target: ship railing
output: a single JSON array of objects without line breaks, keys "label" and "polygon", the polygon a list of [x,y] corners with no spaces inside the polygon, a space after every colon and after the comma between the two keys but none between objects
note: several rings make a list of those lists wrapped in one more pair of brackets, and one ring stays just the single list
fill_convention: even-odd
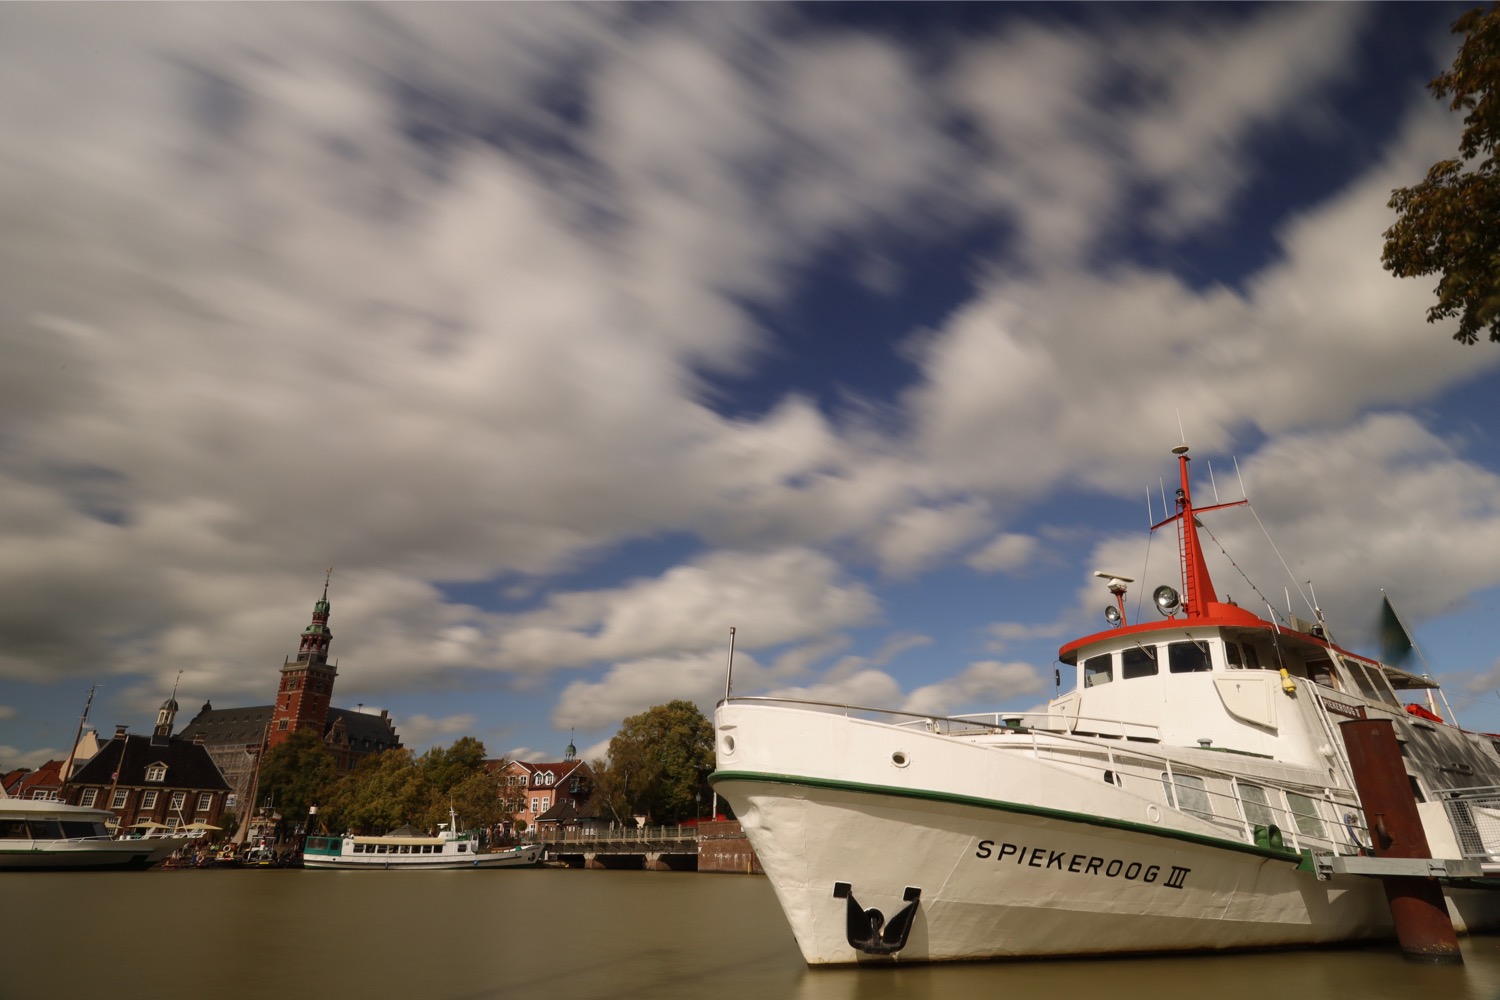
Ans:
[{"label": "ship railing", "polygon": [[1442,803],[1464,858],[1500,863],[1500,786],[1475,786],[1471,787],[1436,790],[1436,795]]},{"label": "ship railing", "polygon": [[[1287,781],[1213,766],[1200,761],[1185,762],[1146,743],[1118,743],[1069,732],[1018,729],[999,746],[1026,752],[1079,769],[1097,771],[1103,781],[1123,788],[1123,777],[1146,778],[1142,772],[1156,771],[1160,779],[1150,786],[1152,796],[1165,807],[1208,821],[1227,835],[1257,846],[1342,855],[1356,854],[1370,843],[1368,828],[1355,798],[1340,802],[1322,786]],[[1289,794],[1302,800],[1298,810]]]},{"label": "ship railing", "polygon": [[[1005,737],[989,746],[1030,752],[1034,756],[1097,772],[1104,781],[1121,787],[1125,769],[1158,771],[1161,779],[1152,783],[1153,797],[1165,807],[1204,819],[1230,837],[1251,844],[1342,855],[1358,854],[1372,842],[1360,807],[1351,794],[1346,802],[1332,797],[1324,786],[1302,784],[1218,768],[1201,762],[1185,763],[1156,748],[1160,736],[1156,727],[1115,720],[1036,713],[983,713],[950,717],[837,703],[761,696],[736,696],[730,701],[791,704],[853,717],[900,720],[890,724],[942,735]],[[1288,791],[1313,804],[1314,814],[1292,809]],[[1252,787],[1264,791],[1267,802],[1247,801],[1243,793]],[[1203,779],[1228,787],[1227,792]]]}]

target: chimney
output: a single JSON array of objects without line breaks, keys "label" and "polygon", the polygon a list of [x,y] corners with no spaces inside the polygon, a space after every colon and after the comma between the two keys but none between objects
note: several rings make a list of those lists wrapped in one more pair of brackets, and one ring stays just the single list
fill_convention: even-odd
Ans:
[{"label": "chimney", "polygon": [[117,724],[115,735],[115,739],[122,739],[125,737],[128,725],[121,724]]}]

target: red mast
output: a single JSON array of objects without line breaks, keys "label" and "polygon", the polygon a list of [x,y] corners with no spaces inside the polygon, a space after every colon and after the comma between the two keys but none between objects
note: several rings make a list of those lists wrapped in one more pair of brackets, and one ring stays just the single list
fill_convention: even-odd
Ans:
[{"label": "red mast", "polygon": [[1242,500],[1199,508],[1193,506],[1189,481],[1187,445],[1181,444],[1173,449],[1179,460],[1180,485],[1176,492],[1177,513],[1152,526],[1153,531],[1175,521],[1179,522],[1183,585],[1182,602],[1184,614],[1190,619],[1208,617],[1216,614],[1210,606],[1218,606],[1219,602],[1203,556],[1202,548],[1197,531],[1196,513],[1244,505],[1246,501]]}]

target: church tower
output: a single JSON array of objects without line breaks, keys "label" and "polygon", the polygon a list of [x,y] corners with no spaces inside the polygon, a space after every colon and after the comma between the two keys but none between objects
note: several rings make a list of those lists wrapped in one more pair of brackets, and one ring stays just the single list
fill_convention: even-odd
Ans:
[{"label": "church tower", "polygon": [[315,603],[311,623],[302,631],[297,656],[285,658],[275,705],[272,710],[267,746],[274,747],[287,740],[294,731],[307,728],[322,736],[326,729],[333,686],[337,671],[336,664],[327,660],[332,637],[328,624],[331,608],[328,598],[328,585],[333,570],[329,569],[322,598]]}]

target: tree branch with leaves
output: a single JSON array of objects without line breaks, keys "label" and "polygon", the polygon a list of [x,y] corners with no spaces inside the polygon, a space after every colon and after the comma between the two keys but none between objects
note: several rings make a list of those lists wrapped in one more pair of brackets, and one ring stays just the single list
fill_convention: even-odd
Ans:
[{"label": "tree branch with leaves", "polygon": [[1398,221],[1384,233],[1383,266],[1400,278],[1440,273],[1436,304],[1428,310],[1428,323],[1458,317],[1459,324],[1453,339],[1472,345],[1486,328],[1491,341],[1500,342],[1500,6],[1500,2],[1485,10],[1479,7],[1460,16],[1451,29],[1465,38],[1451,68],[1433,79],[1428,86],[1437,99],[1449,98],[1449,110],[1466,112],[1458,156],[1435,163],[1419,185],[1394,190],[1388,206],[1397,211]]}]

